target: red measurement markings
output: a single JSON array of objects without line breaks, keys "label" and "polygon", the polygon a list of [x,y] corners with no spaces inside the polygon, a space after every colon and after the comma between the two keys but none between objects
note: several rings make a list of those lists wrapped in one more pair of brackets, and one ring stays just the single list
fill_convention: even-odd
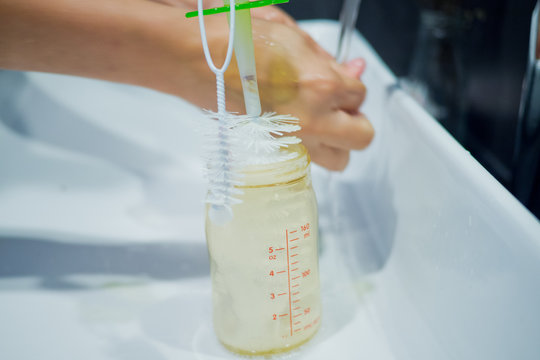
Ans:
[{"label": "red measurement markings", "polygon": [[299,269],[297,268],[293,269],[292,268],[291,272],[296,271]]},{"label": "red measurement markings", "polygon": [[305,325],[303,329],[306,330],[316,325],[319,321],[319,317],[318,317],[310,323],[306,325]]},{"label": "red measurement markings", "polygon": [[293,288],[298,287],[300,284],[296,284],[291,287]]},{"label": "red measurement markings", "polygon": [[291,303],[296,303],[300,301],[298,298],[297,300],[295,300]]},{"label": "red measurement markings", "polygon": [[285,295],[288,293],[284,292],[286,293],[281,293],[277,295],[279,296]]},{"label": "red measurement markings", "polygon": [[291,242],[299,240],[299,238],[295,238],[293,239],[288,240]]},{"label": "red measurement markings", "polygon": [[288,271],[286,270],[281,271],[277,272],[277,274],[284,273]]},{"label": "red measurement markings", "polygon": [[278,316],[280,317],[284,317],[289,315],[288,312],[287,314],[282,314]]},{"label": "red measurement markings", "polygon": [[293,309],[294,310],[298,310],[302,308],[298,306]]},{"label": "red measurement markings", "polygon": [[285,250],[285,248],[279,248],[277,249],[274,250],[277,251]]},{"label": "red measurement markings", "polygon": [[302,315],[302,313],[300,313],[296,315],[295,314],[294,318],[298,317]]},{"label": "red measurement markings", "polygon": [[292,280],[295,280],[301,277],[302,276],[299,276],[292,278]]},{"label": "red measurement markings", "polygon": [[291,255],[291,257],[299,256],[297,255],[299,254],[295,254]]},{"label": "red measurement markings", "polygon": [[298,248],[298,246],[294,246],[290,248],[292,250]]},{"label": "red measurement markings", "polygon": [[[289,245],[288,232],[286,229],[286,239],[287,259],[287,263],[288,279],[289,307],[290,312],[288,313],[292,314],[291,291],[291,287],[290,280],[291,282],[290,275],[290,270],[289,272],[290,267],[289,260],[290,262],[289,251]],[[293,333],[292,324],[292,316],[289,316],[290,320],[290,331],[291,337]]]},{"label": "red measurement markings", "polygon": [[303,330],[300,328],[295,330],[293,331],[296,332]]},{"label": "red measurement markings", "polygon": [[291,234],[293,234],[297,232],[297,230],[296,230],[292,231],[288,232]]},{"label": "red measurement markings", "polygon": [[310,236],[310,232],[308,232],[304,234],[304,239],[305,239]]},{"label": "red measurement markings", "polygon": [[300,322],[302,321],[299,321],[294,323],[295,326],[302,323]]},{"label": "red measurement markings", "polygon": [[291,263],[291,265],[294,265],[298,263],[298,261],[294,261],[296,262]]},{"label": "red measurement markings", "polygon": [[308,276],[310,273],[310,269],[307,270],[303,272],[302,273],[302,277],[304,277],[304,278]]},{"label": "red measurement markings", "polygon": [[294,296],[295,296],[299,294],[301,292],[298,291],[291,294]]}]

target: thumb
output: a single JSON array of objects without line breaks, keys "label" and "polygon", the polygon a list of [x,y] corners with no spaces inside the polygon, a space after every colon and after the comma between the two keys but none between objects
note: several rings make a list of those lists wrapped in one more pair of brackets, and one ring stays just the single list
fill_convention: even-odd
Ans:
[{"label": "thumb", "polygon": [[343,73],[346,75],[355,79],[359,79],[362,75],[365,70],[366,66],[366,61],[362,58],[357,58],[347,62],[342,65]]}]

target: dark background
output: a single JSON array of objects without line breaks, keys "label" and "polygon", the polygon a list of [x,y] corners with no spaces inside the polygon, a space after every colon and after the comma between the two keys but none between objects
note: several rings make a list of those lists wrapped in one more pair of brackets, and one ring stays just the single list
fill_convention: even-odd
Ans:
[{"label": "dark background", "polygon": [[[520,159],[527,150],[519,140],[519,112],[523,83],[526,70],[532,13],[537,0],[362,0],[357,27],[395,74],[399,77],[405,76],[410,72],[411,60],[414,54],[422,9],[430,8],[445,11],[453,11],[462,21],[462,31],[457,40],[460,64],[463,68],[464,80],[462,89],[464,101],[463,107],[465,131],[458,139],[473,156],[538,217],[540,217],[540,155],[535,155],[535,161],[524,164]],[[292,0],[281,7],[298,20],[318,18],[338,19],[342,0]],[[540,135],[536,134],[534,142],[540,145]],[[521,181],[524,176],[530,181]]]}]

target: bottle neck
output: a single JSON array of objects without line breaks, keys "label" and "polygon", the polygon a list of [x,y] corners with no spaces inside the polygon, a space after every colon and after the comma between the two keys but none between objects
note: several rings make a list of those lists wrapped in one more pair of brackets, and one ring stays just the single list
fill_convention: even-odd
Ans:
[{"label": "bottle neck", "polygon": [[243,185],[239,188],[268,187],[292,183],[306,177],[309,173],[310,159],[306,149],[303,145],[292,145],[287,148],[282,150],[287,160],[261,165],[252,165],[246,166],[241,172]]}]

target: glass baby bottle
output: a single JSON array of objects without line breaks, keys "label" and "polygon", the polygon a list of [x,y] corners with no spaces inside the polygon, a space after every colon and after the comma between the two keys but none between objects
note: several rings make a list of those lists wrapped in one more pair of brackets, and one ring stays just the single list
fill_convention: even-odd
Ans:
[{"label": "glass baby bottle", "polygon": [[303,145],[293,145],[286,150],[289,154],[288,160],[262,165],[249,165],[243,170],[241,203],[233,206],[234,216],[231,221],[223,225],[214,224],[206,215],[206,234],[210,258],[213,296],[213,316],[214,328],[218,338],[225,347],[234,352],[247,355],[260,355],[284,352],[299,346],[308,341],[316,332],[320,324],[321,306],[318,261],[317,205],[311,182],[309,155]]}]

